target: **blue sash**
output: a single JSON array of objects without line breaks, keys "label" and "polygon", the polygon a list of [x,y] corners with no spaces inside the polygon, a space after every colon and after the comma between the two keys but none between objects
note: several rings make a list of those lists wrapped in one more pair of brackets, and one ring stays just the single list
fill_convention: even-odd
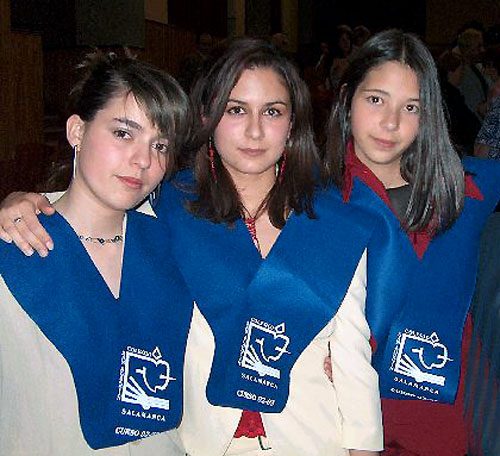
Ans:
[{"label": "blue sash", "polygon": [[81,427],[85,438],[91,448],[96,449],[118,445],[174,428],[179,424],[182,413],[183,361],[193,305],[183,281],[177,269],[172,263],[168,239],[159,233],[161,226],[156,219],[136,213],[128,213],[120,296],[118,300],[114,298],[72,229],[59,214],[42,218],[44,225],[54,239],[56,248],[47,258],[32,257],[27,259],[12,246],[1,244],[0,249],[0,270],[11,292],[25,311],[65,358],[72,372],[77,392]]},{"label": "blue sash", "polygon": [[310,219],[305,215],[291,215],[267,258],[262,260],[244,224],[239,220],[234,227],[193,218],[183,210],[182,205],[171,201],[184,196],[172,192],[162,197],[168,199],[168,214],[164,214],[171,224],[173,252],[188,286],[215,336],[215,352],[207,390],[207,397],[211,404],[264,412],[280,412],[286,404],[289,392],[290,371],[299,356],[318,333],[334,316],[345,295],[359,261],[374,228],[371,217],[361,217],[357,208],[343,204],[339,193],[334,190],[317,195],[315,209],[319,220]]},{"label": "blue sash", "polygon": [[381,199],[364,184],[356,179],[350,202],[383,215],[386,224],[385,229],[376,233],[368,250],[367,318],[377,343],[377,350],[372,361],[379,374],[382,397],[390,398],[427,400],[454,403],[460,372],[462,332],[474,289],[480,233],[488,216],[494,208],[500,195],[500,163],[470,159],[464,162],[465,169],[473,174],[473,179],[483,194],[484,200],[466,199],[464,209],[460,217],[449,230],[432,240],[422,259],[418,258],[407,235],[400,227],[399,220]]}]

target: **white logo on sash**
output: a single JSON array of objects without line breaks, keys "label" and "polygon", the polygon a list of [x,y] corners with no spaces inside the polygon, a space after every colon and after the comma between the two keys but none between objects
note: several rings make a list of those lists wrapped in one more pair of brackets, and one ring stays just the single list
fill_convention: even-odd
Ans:
[{"label": "white logo on sash", "polygon": [[405,329],[404,333],[399,334],[396,342],[396,346],[394,350],[391,368],[394,372],[413,378],[417,382],[425,382],[441,386],[444,386],[446,377],[440,374],[439,369],[442,369],[448,361],[454,361],[448,355],[448,350],[446,346],[440,342],[437,333],[433,332],[430,336],[411,330]]},{"label": "white logo on sash", "polygon": [[169,400],[158,397],[158,393],[166,389],[171,380],[175,380],[170,374],[170,366],[168,362],[162,359],[162,355],[158,347],[154,348],[153,352],[128,346],[126,351],[122,352],[119,391],[118,399],[123,402],[141,405],[144,410],[148,410],[153,407],[165,410],[169,410],[170,406]]},{"label": "white logo on sash", "polygon": [[279,360],[283,354],[291,354],[286,350],[290,342],[289,337],[285,335],[285,323],[275,326],[252,317],[247,323],[245,329],[245,334],[238,363],[242,367],[256,371],[261,377],[267,375],[277,379],[280,379],[280,370],[270,365],[270,364]]}]

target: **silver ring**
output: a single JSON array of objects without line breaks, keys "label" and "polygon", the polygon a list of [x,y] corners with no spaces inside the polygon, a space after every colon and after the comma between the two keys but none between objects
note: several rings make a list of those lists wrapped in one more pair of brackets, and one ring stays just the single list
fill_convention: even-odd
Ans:
[{"label": "silver ring", "polygon": [[22,221],[22,217],[18,217],[14,219],[13,222],[15,224],[17,224]]}]

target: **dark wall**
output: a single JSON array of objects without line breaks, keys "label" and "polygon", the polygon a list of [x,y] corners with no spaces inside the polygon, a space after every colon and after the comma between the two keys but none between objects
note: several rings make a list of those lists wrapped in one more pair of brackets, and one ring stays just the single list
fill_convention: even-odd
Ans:
[{"label": "dark wall", "polygon": [[209,33],[214,36],[223,38],[227,36],[227,0],[192,0],[188,1],[184,0],[168,0],[168,18],[169,24],[191,30],[198,34],[205,33]]},{"label": "dark wall", "polygon": [[105,46],[122,45],[136,47],[144,47],[145,31],[144,0],[75,0],[76,22],[76,45]]},{"label": "dark wall", "polygon": [[326,39],[335,25],[346,24],[351,26],[364,25],[374,32],[391,27],[395,27],[416,33],[423,36],[425,32],[426,20],[426,1],[381,0],[368,2],[361,0],[316,0],[315,5],[316,39]]},{"label": "dark wall", "polygon": [[61,1],[55,0],[11,0],[11,26],[13,31],[23,31],[40,33],[43,38],[43,46],[51,48],[66,47],[75,45],[75,2],[72,0]]},{"label": "dark wall", "polygon": [[45,49],[58,49],[81,45],[92,46],[103,46],[124,45],[134,47],[143,47],[145,38],[144,23],[144,0],[51,0],[11,0],[11,13],[12,29],[40,33],[43,39],[43,45]]}]

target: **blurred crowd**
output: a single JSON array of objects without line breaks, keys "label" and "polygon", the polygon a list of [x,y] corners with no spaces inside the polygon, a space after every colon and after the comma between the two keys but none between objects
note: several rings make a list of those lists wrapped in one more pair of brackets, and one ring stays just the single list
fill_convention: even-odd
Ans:
[{"label": "blurred crowd", "polygon": [[[473,155],[500,159],[500,23],[486,29],[480,22],[473,21],[463,25],[457,32],[446,48],[432,49],[439,71],[439,76],[452,139],[460,156]],[[339,82],[343,73],[357,49],[370,38],[373,32],[363,25],[351,26],[343,24],[334,27],[329,35],[312,47],[296,54],[290,51],[290,44],[288,36],[281,32],[271,35],[270,41],[285,52],[297,65],[310,89],[314,111],[314,122],[316,138],[320,146],[324,141],[325,126],[332,104],[332,100],[340,88]],[[215,39],[208,33],[201,33],[198,37],[198,47],[195,53],[187,55],[182,62],[180,72],[177,77],[184,89],[188,91],[202,69],[212,50],[217,44]]]},{"label": "blurred crowd", "polygon": [[[445,50],[441,49],[434,50],[434,55],[437,65],[452,138],[460,155],[473,155],[500,159],[500,23],[487,29],[478,22],[470,22],[461,28]],[[321,42],[316,50],[317,56],[314,66],[304,67],[304,76],[310,88],[314,104],[316,133],[319,142],[322,142],[324,125],[330,109],[332,97],[340,89],[338,85],[342,74],[353,54],[370,36],[371,32],[367,27],[360,25],[352,28],[347,25],[338,25],[329,38]]]}]

